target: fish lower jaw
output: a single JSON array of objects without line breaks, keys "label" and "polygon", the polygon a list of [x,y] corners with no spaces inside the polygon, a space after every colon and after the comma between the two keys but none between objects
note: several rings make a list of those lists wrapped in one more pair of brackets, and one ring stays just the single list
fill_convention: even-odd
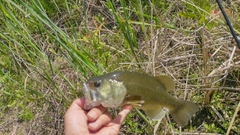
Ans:
[{"label": "fish lower jaw", "polygon": [[94,107],[101,105],[101,102],[95,102],[91,101],[93,102],[86,102],[84,105],[84,110],[89,110],[93,108]]}]

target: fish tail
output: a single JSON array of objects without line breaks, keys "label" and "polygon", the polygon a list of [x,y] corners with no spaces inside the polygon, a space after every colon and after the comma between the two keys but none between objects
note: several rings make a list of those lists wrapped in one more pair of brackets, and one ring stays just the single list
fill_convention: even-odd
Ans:
[{"label": "fish tail", "polygon": [[187,125],[188,122],[191,118],[194,113],[196,113],[199,108],[198,105],[188,101],[179,100],[181,101],[178,101],[181,105],[174,109],[170,111],[170,113],[175,121],[181,126],[183,127],[183,126]]}]

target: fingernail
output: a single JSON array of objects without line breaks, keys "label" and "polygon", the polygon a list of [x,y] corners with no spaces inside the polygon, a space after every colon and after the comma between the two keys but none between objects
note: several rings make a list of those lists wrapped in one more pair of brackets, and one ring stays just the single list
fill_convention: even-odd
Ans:
[{"label": "fingernail", "polygon": [[96,118],[96,113],[91,111],[87,114],[88,118],[89,121],[94,121]]},{"label": "fingernail", "polygon": [[91,130],[95,130],[97,127],[96,123],[89,123],[89,129]]}]

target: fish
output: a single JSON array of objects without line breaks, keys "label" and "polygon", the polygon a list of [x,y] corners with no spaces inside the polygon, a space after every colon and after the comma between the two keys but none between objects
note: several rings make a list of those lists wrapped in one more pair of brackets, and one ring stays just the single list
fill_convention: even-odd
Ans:
[{"label": "fish", "polygon": [[135,108],[142,109],[149,118],[153,120],[156,120],[160,118],[162,113],[163,108],[168,108],[169,112],[178,125],[183,127],[183,126],[187,125],[188,121],[191,119],[192,115],[198,111],[199,107],[198,105],[189,101],[178,99],[174,97],[167,92],[175,90],[175,84],[172,78],[168,76],[152,76],[145,74],[136,72],[124,71],[117,71],[110,73],[104,75],[91,78],[83,83],[84,89],[85,102],[84,109],[88,110],[94,107],[101,105],[105,107],[114,108],[130,104]]}]

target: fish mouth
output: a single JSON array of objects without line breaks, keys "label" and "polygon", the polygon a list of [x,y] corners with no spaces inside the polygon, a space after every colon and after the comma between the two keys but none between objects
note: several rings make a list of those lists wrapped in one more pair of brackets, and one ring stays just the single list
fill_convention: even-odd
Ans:
[{"label": "fish mouth", "polygon": [[84,107],[85,110],[89,110],[94,107],[97,106],[99,106],[101,103],[102,102],[98,100],[97,96],[97,92],[94,90],[90,89],[90,88],[87,83],[83,83],[84,89],[85,102]]}]

